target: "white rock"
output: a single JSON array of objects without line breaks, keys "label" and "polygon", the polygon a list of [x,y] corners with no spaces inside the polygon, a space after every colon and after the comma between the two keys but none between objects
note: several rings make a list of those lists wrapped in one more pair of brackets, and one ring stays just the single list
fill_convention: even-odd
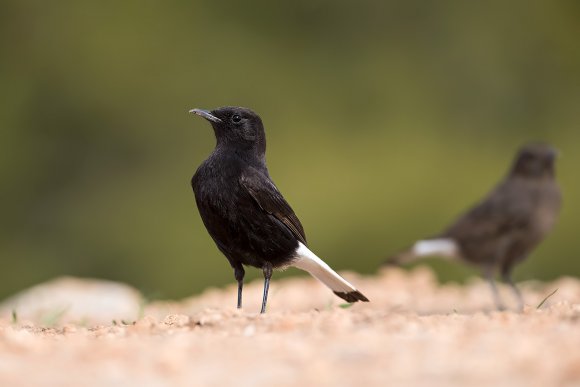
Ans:
[{"label": "white rock", "polygon": [[109,325],[114,320],[134,321],[138,319],[142,306],[142,296],[137,290],[125,284],[106,280],[78,278],[72,277],[60,277],[34,286],[4,300],[0,305],[0,316],[12,319],[13,312],[16,313],[17,321],[30,320],[39,325],[60,325],[72,322],[85,325],[104,324]]}]

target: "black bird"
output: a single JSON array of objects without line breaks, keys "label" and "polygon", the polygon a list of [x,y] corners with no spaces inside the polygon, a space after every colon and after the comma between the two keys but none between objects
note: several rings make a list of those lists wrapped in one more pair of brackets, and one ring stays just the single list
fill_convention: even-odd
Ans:
[{"label": "black bird", "polygon": [[525,259],[553,228],[561,205],[561,192],[555,180],[555,160],[557,153],[552,147],[544,144],[529,144],[520,149],[506,178],[502,181],[479,203],[464,214],[443,233],[435,237],[417,241],[411,248],[388,259],[385,263],[390,264],[406,263],[427,256],[437,256],[462,260],[480,267],[491,287],[497,308],[503,310],[504,306],[499,296],[494,280],[495,275],[498,270],[503,281],[509,285],[518,299],[520,311],[523,307],[523,299],[511,276],[514,266]]},{"label": "black bird", "polygon": [[325,284],[338,296],[350,303],[358,301],[369,301],[366,297],[334,271],[323,261],[307,248],[306,236],[300,221],[270,178],[265,159],[266,141],[264,128],[260,117],[250,109],[239,107],[221,107],[210,112],[196,108],[189,111],[209,120],[214,130],[217,142],[213,152],[198,168],[191,182],[200,214],[205,226],[219,249],[226,257],[234,270],[234,276],[238,283],[238,308],[242,307],[242,291],[245,272],[244,265],[262,268],[265,279],[261,313],[265,313],[270,279],[274,269],[292,266],[305,270]]}]

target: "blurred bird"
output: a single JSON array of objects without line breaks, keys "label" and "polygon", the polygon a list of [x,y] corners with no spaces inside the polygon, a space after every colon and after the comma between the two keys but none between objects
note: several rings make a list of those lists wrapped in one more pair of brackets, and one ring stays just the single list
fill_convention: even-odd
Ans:
[{"label": "blurred bird", "polygon": [[491,288],[497,308],[503,311],[504,307],[493,278],[498,270],[503,281],[509,285],[517,298],[521,310],[524,304],[523,297],[511,278],[514,265],[524,260],[552,229],[556,220],[561,204],[561,192],[555,180],[555,160],[557,153],[552,147],[544,144],[529,144],[520,149],[506,178],[497,185],[483,200],[468,211],[439,236],[417,241],[411,248],[388,259],[384,264],[398,264],[410,262],[426,256],[436,256],[462,260],[480,267]]},{"label": "blurred bird", "polygon": [[191,181],[197,204],[203,222],[218,248],[226,257],[234,270],[234,276],[238,283],[238,308],[242,307],[242,291],[245,272],[244,265],[254,266],[263,270],[265,280],[261,313],[265,313],[270,279],[273,270],[292,266],[305,270],[325,284],[338,296],[350,303],[368,300],[362,293],[335,272],[323,261],[308,249],[304,230],[299,220],[270,178],[265,160],[266,142],[264,128],[260,117],[249,109],[238,107],[223,107],[212,111],[194,109],[190,111],[208,120],[214,129],[217,144],[212,154],[199,167]]}]

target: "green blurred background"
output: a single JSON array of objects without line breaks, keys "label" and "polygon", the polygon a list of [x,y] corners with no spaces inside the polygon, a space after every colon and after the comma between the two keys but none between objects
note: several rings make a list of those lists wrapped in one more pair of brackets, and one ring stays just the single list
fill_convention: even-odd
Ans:
[{"label": "green blurred background", "polygon": [[[63,274],[109,278],[126,282],[158,297],[177,298],[234,281],[232,271],[207,234],[197,212],[189,181],[198,166],[216,143],[208,123],[187,113],[191,107],[250,106],[262,116],[268,134],[268,161],[272,176],[303,222],[312,249],[337,269],[373,273],[383,258],[418,238],[436,233],[487,192],[505,173],[516,149],[526,141],[542,140],[555,144],[562,152],[557,171],[566,199],[556,230],[526,263],[516,268],[516,279],[550,279],[562,275],[580,275],[576,233],[580,208],[578,175],[580,135],[580,2],[535,0],[472,2],[401,0],[395,1],[159,1],[151,0],[114,2],[1,0],[0,5],[0,215],[0,298],[39,281]],[[477,273],[463,266],[432,261],[442,280],[460,280]],[[250,279],[261,275],[257,270],[248,270]],[[294,269],[276,276],[298,275]]]}]

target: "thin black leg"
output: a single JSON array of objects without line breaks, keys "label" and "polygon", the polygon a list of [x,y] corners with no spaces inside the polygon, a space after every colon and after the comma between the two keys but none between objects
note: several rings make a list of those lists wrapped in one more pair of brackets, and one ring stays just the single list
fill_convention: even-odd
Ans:
[{"label": "thin black leg", "polygon": [[497,309],[501,311],[506,309],[500,297],[495,281],[494,276],[494,272],[493,267],[487,267],[484,274],[486,279],[490,285],[495,304],[496,304]]},{"label": "thin black leg", "polygon": [[238,283],[238,292],[237,307],[238,309],[242,308],[242,298],[243,282],[245,274],[245,271],[242,265],[240,265],[234,268],[234,270],[235,279],[236,279]]},{"label": "thin black leg", "polygon": [[266,262],[263,267],[264,279],[265,277],[264,286],[263,299],[261,311],[262,314],[265,313],[269,288],[270,281],[272,274],[273,271],[271,263],[267,262]]}]

